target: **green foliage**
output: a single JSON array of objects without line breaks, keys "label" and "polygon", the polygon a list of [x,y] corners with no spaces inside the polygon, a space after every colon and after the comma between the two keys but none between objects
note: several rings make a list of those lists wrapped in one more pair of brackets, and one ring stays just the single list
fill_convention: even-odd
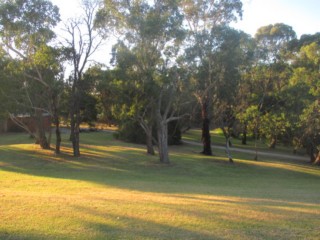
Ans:
[{"label": "green foliage", "polygon": [[146,136],[143,130],[138,122],[136,122],[128,120],[129,121],[122,121],[120,125],[119,126],[117,133],[115,133],[115,137],[118,139],[128,142],[136,143],[141,144],[145,144],[146,142]]},{"label": "green foliage", "polygon": [[274,114],[272,113],[266,113],[261,117],[261,121],[260,132],[262,134],[270,141],[274,139],[281,138],[286,132],[290,127],[290,124],[286,117],[285,113]]},{"label": "green foliage", "polygon": [[296,109],[296,113],[299,117],[296,122],[297,135],[302,141],[298,144],[306,146],[311,146],[315,147],[320,145],[319,132],[319,99],[320,93],[319,89],[320,83],[320,75],[319,71],[320,61],[320,48],[319,41],[316,40],[311,43],[304,43],[305,39],[301,39],[301,47],[298,51],[294,60],[294,72],[290,81],[290,88],[300,92],[295,95],[294,102],[298,103],[301,109]]},{"label": "green foliage", "polygon": [[53,38],[55,34],[52,30],[60,20],[59,11],[57,7],[52,5],[51,1],[35,0],[16,0],[12,1],[6,0],[1,2],[0,7],[0,34],[4,42],[7,46],[11,45],[26,52],[33,52],[35,46],[45,44]]},{"label": "green foliage", "polygon": [[246,109],[245,112],[241,112],[237,114],[237,119],[243,124],[247,124],[248,128],[248,131],[251,131],[253,134],[255,131],[258,127],[260,123],[260,120],[261,114],[259,110],[259,106],[255,105],[252,105]]},{"label": "green foliage", "polygon": [[258,28],[255,38],[259,47],[258,52],[260,59],[268,63],[272,63],[278,61],[282,61],[285,56],[288,47],[290,42],[296,39],[296,34],[292,27],[288,25],[281,23],[275,23],[277,24],[272,24]]},{"label": "green foliage", "polygon": [[[118,139],[128,142],[142,144],[146,144],[146,134],[138,122],[128,119],[127,121],[123,120],[122,121],[119,125],[118,131],[115,133],[115,137]],[[182,137],[180,127],[180,123],[177,121],[173,121],[168,124],[168,145],[180,145]],[[153,136],[156,140],[156,128],[154,128],[153,135]]]},{"label": "green foliage", "polygon": [[89,124],[90,125],[94,125],[94,122],[97,121],[97,117],[98,113],[97,108],[97,104],[98,100],[93,96],[89,94],[82,94],[80,102],[80,108],[81,122],[84,122]]}]

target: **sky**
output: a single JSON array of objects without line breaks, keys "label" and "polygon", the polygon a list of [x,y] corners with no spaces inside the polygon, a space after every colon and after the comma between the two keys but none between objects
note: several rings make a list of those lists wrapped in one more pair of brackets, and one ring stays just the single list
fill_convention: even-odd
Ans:
[{"label": "sky", "polygon": [[[299,38],[303,34],[313,34],[320,31],[320,0],[243,0],[243,20],[231,25],[236,28],[240,29],[253,36],[259,27],[276,23],[284,23],[293,27]],[[60,12],[63,20],[64,19],[77,14],[77,6],[80,0],[52,0],[52,2],[60,8]]]},{"label": "sky", "polygon": [[[243,4],[243,15],[242,20],[231,24],[232,27],[242,30],[250,35],[254,36],[258,28],[271,24],[282,23],[292,26],[298,37],[299,37],[303,34],[313,34],[320,31],[320,0],[242,0]],[[79,4],[80,0],[50,0],[59,7],[62,20],[79,15]],[[105,51],[107,55],[101,55],[101,54],[94,56],[96,61],[108,64],[105,60],[110,57],[111,46],[104,46],[99,52]]]},{"label": "sky", "polygon": [[292,26],[298,37],[299,37],[303,34],[313,34],[320,31],[320,0],[243,0],[243,20],[231,26],[240,29],[254,36],[254,35],[259,27],[277,23],[283,23]]}]

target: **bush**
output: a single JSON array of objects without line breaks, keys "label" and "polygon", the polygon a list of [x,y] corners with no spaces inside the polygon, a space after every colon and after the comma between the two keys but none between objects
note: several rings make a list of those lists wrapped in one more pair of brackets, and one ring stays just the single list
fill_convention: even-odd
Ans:
[{"label": "bush", "polygon": [[146,136],[144,131],[139,124],[135,121],[131,121],[127,120],[129,121],[122,122],[119,126],[117,133],[115,135],[116,138],[120,140],[133,143],[144,144],[146,143]]},{"label": "bush", "polygon": [[[128,142],[142,144],[146,144],[146,135],[144,131],[141,127],[139,123],[135,121],[128,120],[121,123],[118,130],[114,135],[117,139]],[[181,134],[180,125],[178,121],[174,121],[169,123],[168,128],[168,144],[171,145],[177,145],[181,144]],[[156,127],[154,127],[153,135],[156,140],[157,136]]]}]

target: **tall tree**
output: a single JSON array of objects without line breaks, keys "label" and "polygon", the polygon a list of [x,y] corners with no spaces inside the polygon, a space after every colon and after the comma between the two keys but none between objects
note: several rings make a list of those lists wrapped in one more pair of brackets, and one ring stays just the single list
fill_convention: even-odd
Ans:
[{"label": "tall tree", "polygon": [[[118,84],[121,88],[120,93],[121,99],[117,105],[118,119],[125,122],[129,121],[138,122],[143,131],[145,132],[146,138],[147,153],[154,156],[153,141],[153,130],[155,123],[154,110],[156,90],[153,80],[154,75],[147,75],[143,67],[141,67],[141,61],[144,61],[141,55],[140,48],[136,48],[130,49],[123,44],[119,44],[115,47],[117,52],[116,57],[117,66],[115,72],[118,79]],[[154,56],[145,55],[150,61]]]},{"label": "tall tree", "polygon": [[[320,41],[315,41],[307,45],[301,44],[301,47],[295,56],[294,63],[294,71],[290,81],[290,89],[297,90],[298,92],[295,96],[295,102],[298,102],[300,108],[296,110],[296,114],[299,114],[298,126],[302,128],[302,134],[297,138],[303,139],[304,145],[308,147],[311,162],[320,163],[320,136],[319,132],[320,106],[320,71],[319,73],[320,65]],[[302,103],[298,97],[296,96],[301,96]]]},{"label": "tall tree", "polygon": [[212,117],[212,110],[213,102],[212,97],[217,93],[218,89],[217,82],[218,76],[213,73],[215,66],[214,57],[215,51],[219,46],[219,41],[216,42],[217,38],[215,40],[215,27],[227,25],[231,22],[242,16],[242,4],[240,0],[224,0],[212,1],[208,0],[202,1],[192,1],[186,0],[184,1],[180,1],[180,5],[184,14],[186,23],[185,26],[188,30],[187,49],[187,55],[190,60],[191,65],[190,68],[194,72],[193,76],[194,82],[194,93],[201,107],[201,115],[203,124],[202,129],[203,154],[208,155],[212,155],[210,131],[210,121]]},{"label": "tall tree", "polygon": [[[55,36],[53,29],[60,20],[58,8],[49,1],[36,0],[32,1],[28,0],[5,1],[0,2],[0,33],[1,41],[4,46],[3,48],[12,59],[15,59],[16,68],[21,74],[21,86],[24,86],[31,108],[34,113],[28,112],[33,115],[37,121],[37,138],[42,148],[49,148],[50,145],[46,137],[43,125],[43,113],[49,111],[51,98],[50,93],[55,81],[55,77],[48,78],[46,75],[50,68],[44,66],[36,59],[41,55],[48,44]],[[41,95],[44,96],[44,92],[49,94],[44,98],[47,104],[29,96]],[[31,90],[36,92],[27,92]]]},{"label": "tall tree", "polygon": [[134,64],[131,69],[140,77],[134,79],[140,81],[135,84],[140,85],[141,89],[148,89],[145,95],[145,99],[139,102],[139,104],[148,104],[143,106],[144,110],[150,111],[147,115],[145,111],[137,111],[137,118],[148,136],[150,132],[151,121],[153,120],[157,123],[159,153],[161,162],[165,163],[169,163],[168,149],[167,144],[167,124],[177,118],[173,109],[174,96],[173,91],[178,89],[172,78],[174,75],[171,70],[175,69],[175,57],[179,52],[179,46],[183,37],[182,24],[182,16],[179,11],[177,1],[168,0],[162,1],[127,1],[105,0],[105,6],[100,12],[98,19],[102,26],[114,26],[116,31],[121,35],[120,40],[121,44],[134,59]]},{"label": "tall tree", "polygon": [[[250,104],[250,97],[253,93],[253,87],[251,83],[252,72],[251,71],[254,65],[255,61],[255,51],[256,45],[254,39],[250,35],[242,34],[240,47],[242,54],[242,63],[239,67],[240,72],[241,76],[239,83],[238,81],[238,86],[237,90],[236,99],[237,104],[235,106],[236,110],[235,111],[237,116],[239,116],[246,111]],[[247,144],[247,140],[248,122],[244,119],[240,120],[241,130],[237,133],[241,132],[242,142],[243,146]]]},{"label": "tall tree", "polygon": [[292,28],[292,27],[282,23],[276,23],[278,24],[264,26],[258,29],[255,38],[257,45],[257,54],[258,60],[257,69],[261,80],[261,91],[259,95],[260,110],[264,116],[261,119],[262,126],[264,125],[267,127],[262,127],[261,131],[270,141],[270,147],[275,148],[278,136],[284,133],[288,122],[284,113],[285,107],[285,100],[282,96],[282,93],[288,84],[291,73],[290,61],[288,61],[289,51],[289,46],[292,41],[296,39],[296,34]]},{"label": "tall tree", "polygon": [[255,38],[257,42],[258,50],[258,55],[261,61],[271,64],[279,61],[283,61],[285,59],[285,55],[291,41],[296,40],[296,34],[292,27],[283,23],[275,23],[277,24],[272,24],[265,26],[260,27],[255,34]]},{"label": "tall tree", "polygon": [[72,65],[71,88],[70,111],[71,127],[70,141],[72,141],[73,150],[73,154],[76,158],[80,156],[80,135],[79,137],[81,120],[80,109],[81,83],[83,79],[84,71],[91,57],[97,50],[102,43],[102,39],[96,30],[94,21],[96,12],[100,7],[100,1],[96,0],[92,1],[88,0],[82,0],[82,14],[79,18],[71,19],[69,20],[64,29],[66,34],[64,38],[64,45],[69,51],[69,58],[72,64]]},{"label": "tall tree", "polygon": [[8,112],[15,112],[15,108],[17,104],[16,105],[14,101],[10,101],[10,98],[7,97],[11,94],[9,92],[13,89],[14,89],[18,88],[16,84],[16,81],[10,81],[10,73],[8,67],[9,64],[10,66],[10,59],[3,50],[4,49],[0,48],[0,87],[1,85],[0,92],[0,123],[1,121],[0,131],[7,131],[7,120],[9,116]]}]

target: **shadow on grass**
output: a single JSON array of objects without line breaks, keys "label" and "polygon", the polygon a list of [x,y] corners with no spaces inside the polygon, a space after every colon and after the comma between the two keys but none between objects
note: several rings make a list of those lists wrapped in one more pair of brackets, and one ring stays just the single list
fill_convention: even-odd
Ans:
[{"label": "shadow on grass", "polygon": [[[299,164],[274,162],[259,162],[236,159],[236,164],[229,164],[227,158],[219,156],[207,157],[193,152],[194,147],[186,146],[172,147],[170,151],[172,164],[168,166],[160,164],[157,156],[149,156],[145,154],[144,146],[120,142],[112,139],[111,134],[103,133],[92,133],[85,136],[81,147],[82,155],[79,159],[72,157],[71,144],[67,141],[63,142],[62,155],[56,155],[51,151],[41,150],[35,145],[26,144],[6,145],[0,146],[1,157],[0,162],[0,169],[5,171],[22,173],[36,176],[87,181],[104,185],[111,185],[116,187],[147,192],[182,193],[204,194],[208,193],[221,194],[241,194],[255,197],[268,195],[266,190],[273,188],[280,189],[296,188],[295,184],[299,187],[306,185],[306,188],[312,187],[319,182],[320,173],[319,168],[303,166]],[[217,155],[224,155],[223,151],[217,151]],[[298,176],[299,184],[295,183]],[[277,197],[281,197],[281,191]]]},{"label": "shadow on grass", "polygon": [[[42,200],[41,190],[46,190],[48,184],[55,184],[58,190],[47,197],[48,207],[54,210],[55,216],[66,216],[70,218],[67,222],[75,225],[66,227],[66,232],[58,229],[43,235],[31,228],[13,232],[0,230],[0,239],[165,239],[231,239],[235,238],[242,239],[280,239],[285,236],[289,239],[303,239],[307,231],[318,226],[316,219],[319,219],[319,194],[318,189],[320,181],[319,169],[286,162],[256,162],[237,158],[235,164],[230,164],[222,151],[217,151],[215,157],[208,157],[195,153],[196,147],[188,146],[170,147],[172,164],[168,166],[160,164],[157,156],[147,156],[143,146],[120,142],[112,139],[110,134],[93,133],[84,136],[81,147],[82,155],[79,159],[72,157],[71,144],[64,140],[61,155],[56,155],[51,151],[40,150],[35,144],[10,144],[0,146],[0,170],[32,176],[46,177],[54,179],[67,179],[92,183],[103,186],[85,185],[85,189],[77,182],[70,188],[63,186],[61,192],[68,195],[70,189],[74,191],[68,196],[60,196],[61,181],[51,180],[44,184],[46,179],[21,180],[17,184],[18,190],[25,194],[16,199],[17,204],[27,196]],[[13,193],[16,189],[9,186],[17,179],[13,179],[5,184]],[[32,183],[34,187],[30,193],[25,188]],[[82,228],[91,236],[82,236]],[[33,206],[37,213],[44,209]],[[57,226],[48,221],[54,230]],[[60,205],[67,205],[67,208],[59,208]],[[31,207],[37,200],[29,202]],[[68,180],[62,183],[68,185]],[[43,184],[38,189],[37,184]],[[75,232],[79,228],[79,232]]]},{"label": "shadow on grass", "polygon": [[5,145],[19,144],[34,143],[35,140],[28,135],[29,134],[21,133],[0,133],[0,146]]},{"label": "shadow on grass", "polygon": [[26,233],[22,232],[23,233],[15,233],[17,232],[12,233],[8,231],[0,231],[0,239],[3,240],[13,240],[11,239],[18,240],[39,240],[44,239],[45,236],[42,235],[38,233],[29,233],[31,232]]},{"label": "shadow on grass", "polygon": [[[167,224],[163,223],[165,221],[158,222],[156,218],[149,219],[144,218],[150,213],[137,212],[133,214],[135,216],[130,216],[130,214],[116,214],[87,207],[79,206],[75,209],[83,215],[88,215],[97,219],[96,221],[89,221],[85,224],[97,234],[96,238],[102,239],[107,236],[111,239],[183,239],[224,239],[215,235],[213,231],[204,232],[200,230],[191,230],[182,224],[176,223],[174,221],[174,216],[168,217]],[[114,224],[107,224],[106,221],[113,223]],[[115,227],[116,224],[119,227]]]},{"label": "shadow on grass", "polygon": [[[297,225],[294,230],[285,225],[279,224],[290,220],[285,217],[292,209],[298,215],[307,219],[317,219],[320,214],[314,211],[318,206],[308,206],[301,211],[301,205],[297,203],[287,205],[285,201],[269,201],[261,199],[245,199],[233,198],[235,199],[217,197],[215,198],[204,198],[200,197],[188,198],[184,195],[175,195],[171,197],[180,204],[172,203],[156,202],[152,203],[153,200],[145,204],[144,209],[138,208],[141,212],[130,210],[119,213],[86,206],[75,206],[75,210],[88,219],[96,219],[86,222],[86,226],[96,233],[97,238],[103,238],[106,236],[124,239],[217,239],[230,239],[237,235],[241,239],[278,239],[285,235],[289,239],[301,239],[304,235],[299,235],[304,226],[301,220],[301,226]],[[262,205],[267,209],[264,211],[254,207],[256,205]],[[130,199],[120,205],[124,206],[129,203]],[[179,222],[178,219],[188,219],[188,221]],[[157,208],[151,207],[155,203]],[[286,209],[281,209],[282,205]]]}]

